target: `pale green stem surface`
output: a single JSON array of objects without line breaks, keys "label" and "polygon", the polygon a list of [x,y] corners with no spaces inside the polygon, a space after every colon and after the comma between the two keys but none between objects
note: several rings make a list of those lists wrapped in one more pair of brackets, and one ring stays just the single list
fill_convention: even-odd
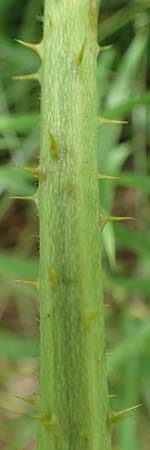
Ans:
[{"label": "pale green stem surface", "polygon": [[40,160],[40,169],[46,173],[40,182],[39,195],[40,237],[40,272],[39,276],[41,325],[40,330],[40,414],[41,418],[38,436],[38,450],[110,450],[110,431],[108,421],[109,413],[107,388],[106,351],[104,328],[104,311],[102,293],[101,249],[99,219],[99,206],[97,174],[97,129],[98,125],[96,79],[98,2],[94,0],[46,0],[44,22],[44,47],[42,67],[41,153]]}]

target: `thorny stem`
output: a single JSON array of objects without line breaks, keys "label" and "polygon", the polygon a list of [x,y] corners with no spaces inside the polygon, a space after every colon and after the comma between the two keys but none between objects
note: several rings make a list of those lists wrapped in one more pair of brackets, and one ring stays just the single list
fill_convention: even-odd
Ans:
[{"label": "thorny stem", "polygon": [[39,194],[40,238],[40,270],[39,279],[41,324],[40,329],[40,418],[38,438],[38,450],[110,450],[110,430],[108,424],[109,409],[108,404],[106,358],[104,323],[104,313],[102,288],[101,248],[99,222],[99,204],[97,178],[97,128],[98,124],[97,109],[96,74],[98,0],[45,0],[44,33],[41,78],[42,92],[40,169],[45,173],[45,177],[40,181]]}]

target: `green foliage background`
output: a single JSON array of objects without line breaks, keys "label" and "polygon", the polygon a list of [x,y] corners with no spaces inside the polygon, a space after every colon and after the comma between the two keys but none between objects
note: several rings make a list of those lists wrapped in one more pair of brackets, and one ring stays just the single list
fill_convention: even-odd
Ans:
[{"label": "green foliage background", "polygon": [[[150,187],[150,52],[150,10],[149,1],[143,0],[102,0],[99,31],[99,40],[101,49],[98,59],[97,75],[99,110],[100,116],[112,119],[128,120],[128,124],[101,125],[99,132],[99,147],[98,152],[99,172],[120,177],[114,181],[99,180],[101,206],[105,215],[134,216],[134,220],[123,223],[110,223],[105,226],[103,233],[103,255],[105,302],[108,307],[106,313],[109,391],[117,396],[110,398],[111,406],[114,410],[127,408],[141,403],[142,406],[125,420],[116,425],[112,434],[113,448],[120,450],[147,450],[150,438],[149,423],[150,401],[150,323],[149,318],[150,274],[149,270],[150,250],[150,205],[149,201]],[[39,318],[37,292],[32,288],[14,280],[34,280],[38,272],[38,253],[39,249],[37,212],[32,204],[11,199],[10,196],[32,195],[36,187],[32,176],[16,168],[16,165],[37,165],[39,152],[39,127],[40,89],[36,82],[12,81],[12,75],[34,72],[39,64],[38,58],[30,51],[20,46],[15,42],[15,38],[36,42],[40,41],[42,34],[42,0],[23,1],[17,0],[1,0],[0,5],[0,186],[0,312],[1,319],[0,344],[1,370],[0,378],[1,400],[1,407],[0,445],[3,450],[35,449],[36,424],[24,415],[30,413],[32,406],[18,399],[17,396],[35,398],[38,391],[38,322]],[[109,46],[105,50],[102,46]]]}]

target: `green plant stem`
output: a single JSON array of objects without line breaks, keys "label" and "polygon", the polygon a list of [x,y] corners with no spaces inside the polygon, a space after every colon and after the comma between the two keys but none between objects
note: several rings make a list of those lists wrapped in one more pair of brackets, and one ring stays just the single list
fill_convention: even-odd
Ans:
[{"label": "green plant stem", "polygon": [[41,323],[40,328],[40,415],[38,442],[38,450],[110,450],[110,433],[108,421],[109,410],[108,405],[105,338],[104,331],[104,311],[102,293],[102,273],[100,251],[99,207],[98,188],[96,179],[97,169],[97,128],[98,124],[97,109],[96,74],[98,0],[46,0],[44,20],[44,48],[42,70],[41,152],[40,167],[45,176],[41,179],[39,191],[40,239],[40,269],[39,278]]}]

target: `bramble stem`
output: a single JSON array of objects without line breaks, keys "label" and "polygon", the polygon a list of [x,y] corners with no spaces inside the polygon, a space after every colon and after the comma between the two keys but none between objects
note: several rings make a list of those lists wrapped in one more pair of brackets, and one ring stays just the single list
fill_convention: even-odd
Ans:
[{"label": "bramble stem", "polygon": [[97,177],[97,128],[98,124],[97,111],[96,75],[97,43],[97,23],[99,0],[45,0],[43,55],[41,77],[42,92],[41,121],[41,145],[40,170],[46,175],[40,180],[39,195],[40,239],[40,271],[39,278],[41,323],[40,328],[40,418],[38,440],[38,450],[110,450],[110,432],[108,424],[108,405],[104,313],[102,287],[101,248],[99,222],[99,203]]}]

